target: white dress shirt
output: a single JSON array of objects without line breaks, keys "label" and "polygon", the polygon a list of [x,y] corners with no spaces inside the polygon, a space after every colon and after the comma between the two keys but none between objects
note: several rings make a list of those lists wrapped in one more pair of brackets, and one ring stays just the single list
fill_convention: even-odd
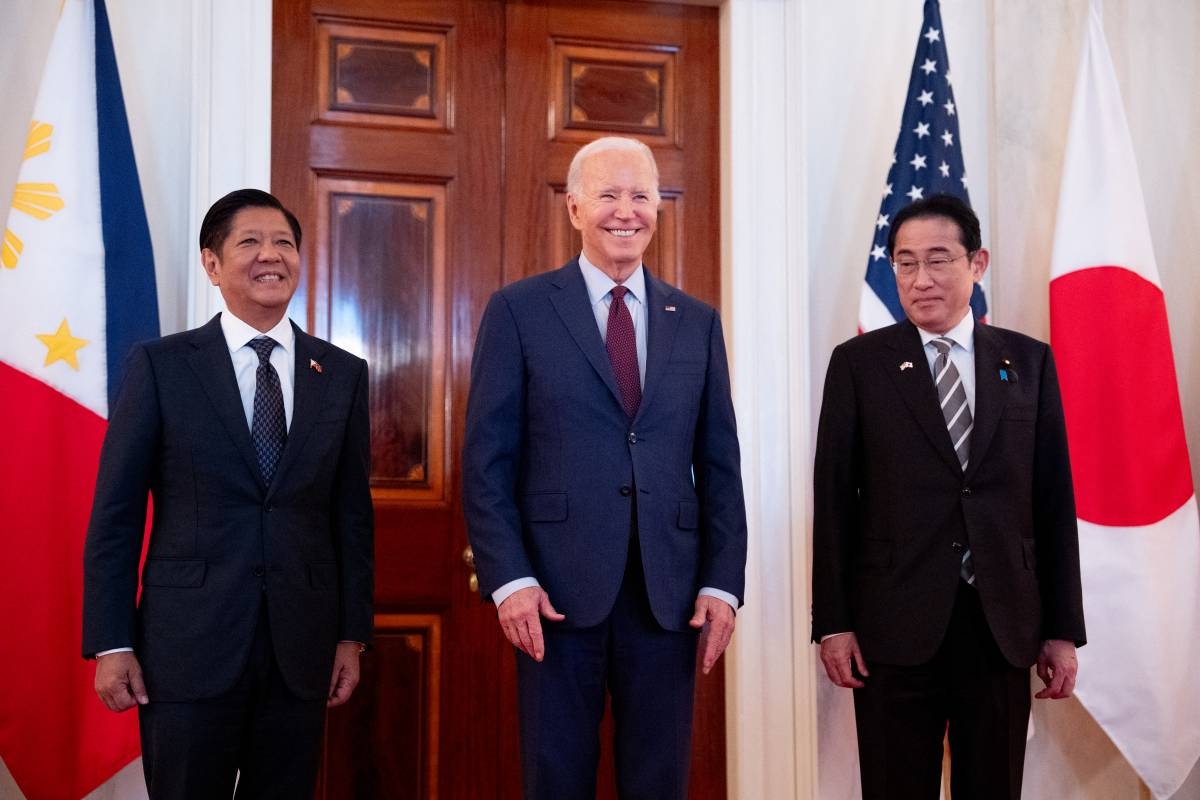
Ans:
[{"label": "white dress shirt", "polygon": [[[647,326],[645,272],[640,264],[622,284],[629,290],[626,294],[624,300],[632,315],[641,384],[644,389],[647,364]],[[580,253],[579,264],[587,289],[590,302],[602,339],[606,339],[609,309],[613,300],[611,290],[618,284]],[[492,593],[493,602],[498,607],[512,594],[519,590],[540,585],[535,577],[522,577],[504,584]],[[703,587],[697,593],[702,596],[712,596],[723,601],[736,611],[738,604],[737,598],[730,593],[710,587]]]},{"label": "white dress shirt", "polygon": [[256,387],[256,372],[260,362],[257,353],[250,345],[251,340],[265,336],[274,339],[277,343],[269,358],[279,377],[287,426],[290,431],[294,404],[294,390],[295,338],[293,327],[286,315],[271,329],[264,334],[226,310],[221,313],[220,324],[229,350],[248,427],[252,429],[254,396]]}]

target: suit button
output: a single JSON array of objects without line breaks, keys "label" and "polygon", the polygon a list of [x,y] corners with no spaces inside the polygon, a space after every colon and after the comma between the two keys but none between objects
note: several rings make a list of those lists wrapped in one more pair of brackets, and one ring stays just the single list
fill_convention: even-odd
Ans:
[{"label": "suit button", "polygon": [[951,544],[951,549],[956,552],[961,552],[964,548],[964,544],[956,541]]},{"label": "suit button", "polygon": [[262,577],[265,573],[265,568],[261,565],[255,565],[253,569],[253,575],[256,577]]},{"label": "suit button", "polygon": [[622,485],[619,491],[621,495],[626,497],[631,495],[632,491],[631,487],[628,485]]},{"label": "suit button", "polygon": [[274,505],[268,505],[264,508],[267,513],[271,513],[274,509]]},{"label": "suit button", "polygon": [[961,495],[964,497],[969,497],[972,495],[972,491],[970,487],[964,487],[961,491]]},{"label": "suit button", "polygon": [[638,440],[636,433],[630,432],[627,437],[629,444],[636,444]]}]

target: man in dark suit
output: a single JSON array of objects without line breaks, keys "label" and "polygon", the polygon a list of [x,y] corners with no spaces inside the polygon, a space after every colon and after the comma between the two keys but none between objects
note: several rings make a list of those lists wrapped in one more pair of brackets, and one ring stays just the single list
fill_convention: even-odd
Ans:
[{"label": "man in dark suit", "polygon": [[940,194],[904,207],[892,223],[889,246],[906,321],[844,342],[833,351],[827,375],[816,452],[813,577],[813,637],[831,681],[854,692],[864,798],[938,798],[943,738],[948,729],[952,762],[952,793],[955,798],[1019,798],[1030,703],[1029,668],[1034,662],[1045,685],[1038,698],[1069,697],[1076,675],[1075,647],[1084,644],[1076,523],[1063,413],[1052,355],[1047,345],[1015,332],[975,323],[968,307],[972,289],[989,265],[975,214],[958,199]]},{"label": "man in dark suit", "polygon": [[[117,713],[138,705],[145,775],[151,798],[214,798],[237,797],[312,797],[325,709],[346,702],[359,679],[359,656],[372,632],[373,513],[369,488],[368,378],[365,361],[302,332],[284,316],[299,281],[300,223],[271,194],[250,189],[233,192],[212,205],[200,228],[201,261],[212,283],[220,288],[227,310],[199,328],[139,345],[132,352],[105,439],[85,552],[83,656],[97,658],[96,690],[107,706]],[[152,523],[138,589],[148,496],[152,501]]]},{"label": "man in dark suit", "polygon": [[697,640],[704,673],[711,669],[730,639],[743,593],[746,531],[738,446],[721,325],[716,311],[651,276],[641,260],[655,230],[659,201],[657,168],[649,149],[636,140],[607,137],[579,150],[567,175],[567,207],[573,226],[582,233],[582,254],[562,268],[512,284],[493,295],[481,323],[474,356],[464,452],[464,506],[482,594],[496,603],[503,633],[517,649],[523,782],[526,798],[593,798],[606,687],[612,698],[617,786],[622,798],[686,798]]}]

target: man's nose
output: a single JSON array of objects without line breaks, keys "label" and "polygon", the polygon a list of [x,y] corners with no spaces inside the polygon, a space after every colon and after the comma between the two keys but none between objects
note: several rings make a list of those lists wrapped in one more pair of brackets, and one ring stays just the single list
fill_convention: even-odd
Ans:
[{"label": "man's nose", "polygon": [[618,197],[617,208],[617,215],[623,218],[629,217],[633,215],[633,206],[632,199],[627,195],[622,195]]},{"label": "man's nose", "polygon": [[260,248],[257,256],[259,261],[276,261],[281,258],[279,250],[274,243],[268,241],[264,241]]}]

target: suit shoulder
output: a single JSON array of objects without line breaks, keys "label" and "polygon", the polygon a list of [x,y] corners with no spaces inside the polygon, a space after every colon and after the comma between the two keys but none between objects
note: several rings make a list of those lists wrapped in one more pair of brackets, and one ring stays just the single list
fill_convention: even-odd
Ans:
[{"label": "suit shoulder", "polygon": [[843,341],[835,347],[834,351],[845,355],[856,356],[867,353],[875,352],[885,347],[891,347],[896,338],[903,333],[902,324],[898,323],[860,334]]}]

